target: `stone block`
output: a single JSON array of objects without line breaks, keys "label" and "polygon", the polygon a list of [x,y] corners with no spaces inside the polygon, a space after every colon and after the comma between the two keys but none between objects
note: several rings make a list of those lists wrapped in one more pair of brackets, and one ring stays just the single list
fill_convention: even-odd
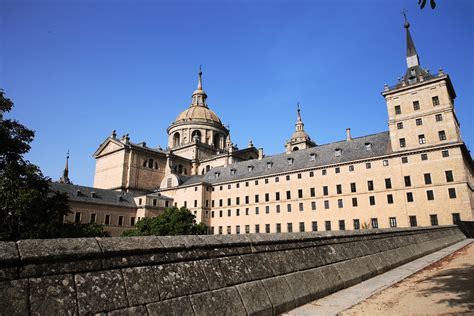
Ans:
[{"label": "stone block", "polygon": [[29,287],[27,279],[19,279],[21,280],[16,280],[0,282],[0,316],[21,315],[29,315],[29,306],[28,297]]},{"label": "stone block", "polygon": [[224,276],[225,281],[227,286],[238,284],[246,282],[251,281],[251,274],[249,269],[246,265],[244,261],[241,256],[230,256],[232,257],[219,258],[219,265]]},{"label": "stone block", "polygon": [[20,260],[20,258],[16,243],[14,242],[0,242],[0,281],[11,280],[18,278],[18,267]]},{"label": "stone block", "polygon": [[230,315],[246,315],[246,311],[236,287],[230,287],[217,290],[191,295],[189,298],[196,316],[210,316],[217,315],[215,316]]},{"label": "stone block", "polygon": [[335,263],[333,262],[337,262],[338,258],[337,259],[338,256],[335,249],[332,245],[325,245],[318,247],[318,249],[321,255],[321,257],[325,265]]},{"label": "stone block", "polygon": [[248,315],[253,315],[257,316],[266,315],[272,315],[272,304],[263,285],[261,281],[255,281],[242,284],[236,286]]},{"label": "stone block", "polygon": [[73,273],[100,270],[102,266],[101,265],[101,259],[81,259],[79,260],[59,261],[55,262],[35,263],[27,264],[20,267],[19,273],[20,277],[38,277],[47,275],[51,275],[67,273]]},{"label": "stone block", "polygon": [[318,268],[323,278],[322,281],[323,285],[323,289],[327,290],[326,295],[340,290],[344,287],[344,282],[341,277],[338,271],[334,266],[335,265],[327,265],[329,266],[325,266]]},{"label": "stone block", "polygon": [[313,268],[315,269],[306,270],[301,272],[304,281],[312,300],[318,299],[328,294],[329,292],[329,287],[328,283],[324,278],[319,268]]},{"label": "stone block", "polygon": [[38,278],[33,278],[29,279],[30,293],[30,308],[33,315],[78,315],[76,293],[74,286],[74,280],[72,275],[55,275],[53,276],[46,276]]},{"label": "stone block", "polygon": [[177,298],[163,301],[149,304],[145,305],[149,316],[162,316],[166,315],[181,316],[195,316],[189,299],[187,296]]},{"label": "stone block", "polygon": [[159,294],[154,275],[153,269],[150,267],[135,267],[133,268],[126,268],[122,269],[122,273],[124,280],[128,301],[130,305],[141,305],[153,302],[159,301],[160,299]]},{"label": "stone block", "polygon": [[272,277],[274,276],[274,272],[271,268],[271,265],[266,258],[265,254],[261,253],[257,254],[249,254],[240,256],[248,270],[249,281],[259,280],[260,279]]},{"label": "stone block", "polygon": [[285,277],[283,276],[276,277],[262,280],[264,286],[272,304],[273,310],[274,315],[283,313],[292,309],[296,308],[296,302],[290,287]]},{"label": "stone block", "polygon": [[274,273],[274,275],[282,275],[290,273],[294,270],[293,269],[291,265],[291,262],[288,257],[286,252],[284,251],[274,251],[266,253],[266,256]]},{"label": "stone block", "polygon": [[306,283],[304,279],[305,275],[303,272],[296,272],[284,276],[288,283],[291,291],[295,299],[296,306],[300,306],[305,304],[311,301],[311,294],[309,290],[306,285]]},{"label": "stone block", "polygon": [[209,290],[208,283],[205,274],[200,265],[195,262],[189,261],[191,262],[180,262],[168,264],[153,266],[153,270],[160,295],[160,299],[164,300]]},{"label": "stone block", "polygon": [[108,271],[104,271],[84,273],[75,275],[75,281],[77,294],[79,313],[80,315],[120,309],[128,306],[123,277],[120,270],[112,270]]},{"label": "stone block", "polygon": [[208,285],[210,290],[213,290],[225,287],[226,285],[225,279],[219,265],[219,260],[214,258],[215,259],[209,259],[198,261],[197,260],[196,264],[201,266],[201,270],[205,272],[204,274],[207,280]]},{"label": "stone block", "polygon": [[134,306],[136,307],[131,307],[117,310],[111,311],[106,314],[109,316],[148,316],[146,308],[143,306]]}]

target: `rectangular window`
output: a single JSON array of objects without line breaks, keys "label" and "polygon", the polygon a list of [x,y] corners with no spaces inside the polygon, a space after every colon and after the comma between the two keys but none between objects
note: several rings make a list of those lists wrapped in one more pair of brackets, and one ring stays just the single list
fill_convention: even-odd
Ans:
[{"label": "rectangular window", "polygon": [[123,226],[123,216],[118,216],[118,226]]},{"label": "rectangular window", "polygon": [[324,207],[325,209],[329,209],[330,205],[329,207],[329,200],[324,200]]},{"label": "rectangular window", "polygon": [[[249,196],[245,196],[245,203],[248,204],[249,204]],[[222,206],[221,204],[220,206]]]},{"label": "rectangular window", "polygon": [[368,162],[366,164],[366,169],[371,169],[371,164],[372,163]]},{"label": "rectangular window", "polygon": [[411,185],[411,180],[410,176],[404,176],[404,180],[405,184],[406,187],[410,187]]},{"label": "rectangular window", "polygon": [[246,208],[245,211],[245,215],[248,216],[249,214],[249,208]]},{"label": "rectangular window", "polygon": [[325,221],[325,229],[326,231],[330,231],[331,229],[331,221]]},{"label": "rectangular window", "polygon": [[231,226],[227,226],[227,234],[231,234]]},{"label": "rectangular window", "polygon": [[254,182],[257,187],[258,185],[258,180],[254,180],[256,181]]},{"label": "rectangular window", "polygon": [[309,177],[314,177],[314,172],[312,171],[309,172]]},{"label": "rectangular window", "polygon": [[392,194],[387,194],[387,202],[388,204],[392,204],[394,203],[393,196]]},{"label": "rectangular window", "polygon": [[344,231],[345,229],[345,221],[343,220],[339,220],[339,230]]},{"label": "rectangular window", "polygon": [[369,196],[369,203],[371,206],[375,205],[375,196]]},{"label": "rectangular window", "polygon": [[236,197],[236,205],[240,205],[240,197]]},{"label": "rectangular window", "polygon": [[269,183],[269,179],[267,177],[264,182],[266,183],[264,184],[268,184]]},{"label": "rectangular window", "polygon": [[245,233],[248,234],[250,233],[250,225],[245,225]]},{"label": "rectangular window", "polygon": [[310,188],[310,195],[311,197],[315,197],[316,196],[315,192],[315,188]]},{"label": "rectangular window", "polygon": [[223,218],[221,217],[223,217],[223,212],[221,209],[219,212],[219,217]]},{"label": "rectangular window", "polygon": [[312,231],[318,231],[317,221],[312,221]]},{"label": "rectangular window", "polygon": [[265,224],[265,231],[266,233],[270,233],[270,224]]},{"label": "rectangular window", "polygon": [[134,226],[135,224],[135,217],[131,217],[130,220],[130,226]]},{"label": "rectangular window", "polygon": [[339,184],[337,185],[336,186],[336,190],[337,194],[342,194],[342,186],[343,185]]},{"label": "rectangular window", "polygon": [[350,185],[351,189],[351,193],[355,193],[356,191],[356,183],[351,183]]},{"label": "rectangular window", "polygon": [[289,232],[289,233],[293,231],[292,227],[292,223],[287,223],[287,232]]},{"label": "rectangular window", "polygon": [[237,208],[236,211],[236,216],[240,216],[240,209]]},{"label": "rectangular window", "polygon": [[304,211],[304,207],[303,203],[299,203],[299,211]]},{"label": "rectangular window", "polygon": [[280,205],[276,205],[276,213],[280,213]]},{"label": "rectangular window", "polygon": [[290,175],[286,175],[286,181],[289,181],[290,179]]},{"label": "rectangular window", "polygon": [[336,167],[335,169],[335,173],[340,173],[340,167]]},{"label": "rectangular window", "polygon": [[386,189],[391,189],[392,187],[391,180],[390,178],[386,178],[385,181],[385,182]]},{"label": "rectangular window", "polygon": [[427,190],[426,192],[427,196],[427,200],[434,200],[434,194],[433,190]]},{"label": "rectangular window", "polygon": [[297,174],[297,179],[301,179],[302,178],[302,174],[300,173]]},{"label": "rectangular window", "polygon": [[269,214],[270,210],[270,206],[266,205],[268,206],[265,206],[265,213],[268,214]]},{"label": "rectangular window", "polygon": [[287,212],[291,212],[291,204],[287,204]]},{"label": "rectangular window", "polygon": [[74,222],[77,223],[81,223],[81,214],[80,212],[76,212],[75,214],[75,218]]},{"label": "rectangular window", "polygon": [[[215,200],[212,200],[211,203],[211,207],[214,208],[215,206]],[[168,202],[167,200],[166,202]]]},{"label": "rectangular window", "polygon": [[232,212],[229,208],[228,213],[228,217],[230,217]]},{"label": "rectangular window", "polygon": [[223,228],[224,227],[220,226],[218,228],[218,232],[221,236],[223,233]]},{"label": "rectangular window", "polygon": [[322,174],[323,176],[327,175],[327,170],[325,169],[322,170]]},{"label": "rectangular window", "polygon": [[439,140],[442,141],[446,140],[446,136],[445,131],[439,131],[438,133],[439,137]]},{"label": "rectangular window", "polygon": [[401,148],[402,148],[406,147],[406,142],[405,138],[400,138],[399,140],[399,144]]},{"label": "rectangular window", "polygon": [[[157,199],[153,199],[153,206],[156,206],[157,204]],[[196,189],[197,189],[197,188],[196,187]]]},{"label": "rectangular window", "polygon": [[303,190],[302,189],[298,189],[298,198],[303,198]]},{"label": "rectangular window", "polygon": [[275,177],[275,181],[276,183],[279,182],[279,177]]},{"label": "rectangular window", "polygon": [[349,166],[349,170],[350,172],[354,171],[354,166],[352,165]]},{"label": "rectangular window", "polygon": [[184,201],[184,206],[186,209],[187,205],[187,201]]},{"label": "rectangular window", "polygon": [[259,213],[259,207],[257,207],[259,206],[255,207],[255,214],[258,215]]},{"label": "rectangular window", "polygon": [[215,213],[213,210],[211,213],[211,218],[214,218],[215,217]]},{"label": "rectangular window", "polygon": [[416,111],[420,109],[420,105],[419,101],[413,101],[413,109]]},{"label": "rectangular window", "polygon": [[422,118],[417,118],[416,121],[416,126],[420,126],[423,125]]},{"label": "rectangular window", "polygon": [[448,188],[448,192],[450,200],[451,199],[455,199],[456,197],[456,192],[455,188]]},{"label": "rectangular window", "polygon": [[418,134],[419,144],[424,144],[426,143],[426,139],[424,134],[420,134],[419,136]]},{"label": "rectangular window", "polygon": [[413,200],[413,194],[412,192],[408,192],[406,193],[407,201],[408,202],[413,202],[414,198]]},{"label": "rectangular window", "polygon": [[431,176],[430,173],[425,173],[424,176],[424,180],[426,185],[428,185],[432,184]]},{"label": "rectangular window", "polygon": [[389,166],[389,160],[383,160],[383,166]]},{"label": "rectangular window", "polygon": [[90,214],[90,223],[95,223],[96,221],[96,217],[98,216],[94,213]]},{"label": "rectangular window", "polygon": [[265,202],[269,202],[269,193],[265,193]]},{"label": "rectangular window", "polygon": [[328,195],[328,186],[323,186],[323,195],[326,196]]},{"label": "rectangular window", "polygon": [[291,191],[286,191],[286,199],[289,200],[291,199]]},{"label": "rectangular window", "polygon": [[444,158],[449,157],[449,151],[447,150],[443,150],[442,153],[442,157]]},{"label": "rectangular window", "polygon": [[222,207],[223,205],[223,201],[221,198],[219,201],[219,207]]},{"label": "rectangular window", "polygon": [[398,122],[397,125],[397,129],[400,129],[398,130],[403,129],[403,122]]},{"label": "rectangular window", "polygon": [[461,213],[452,213],[452,216],[453,224],[457,225],[455,224],[457,224],[461,221],[460,214]]},{"label": "rectangular window", "polygon": [[376,218],[371,218],[371,227],[374,229],[378,229],[378,219]]},{"label": "rectangular window", "polygon": [[432,99],[433,106],[438,106],[440,104],[439,99],[439,97],[437,96],[433,96]]},{"label": "rectangular window", "polygon": [[280,200],[280,192],[276,192],[275,195],[275,200],[278,201]]},{"label": "rectangular window", "polygon": [[352,200],[352,205],[353,207],[357,207],[358,206],[358,202],[357,197],[353,197]]},{"label": "rectangular window", "polygon": [[401,113],[401,108],[398,104],[396,107],[395,105],[395,113],[396,115],[400,115]]},{"label": "rectangular window", "polygon": [[435,117],[436,122],[438,122],[443,121],[443,117],[442,114],[436,114]]},{"label": "rectangular window", "polygon": [[408,163],[408,157],[402,157],[401,160],[402,163],[404,164]]},{"label": "rectangular window", "polygon": [[416,216],[412,215],[414,216],[409,216],[410,227],[417,227],[417,220]]},{"label": "rectangular window", "polygon": [[368,191],[373,191],[374,189],[374,185],[372,180],[368,180],[367,183],[368,187]]},{"label": "rectangular window", "polygon": [[422,154],[421,155],[421,160],[424,161],[428,160],[428,154],[424,153]]},{"label": "rectangular window", "polygon": [[360,228],[360,223],[359,219],[353,219],[353,224],[354,230],[359,230]]},{"label": "rectangular window", "polygon": [[338,208],[343,208],[343,199],[338,199]]},{"label": "rectangular window", "polygon": [[451,170],[446,170],[448,171],[445,171],[446,178],[446,182],[452,182],[454,181],[453,174]]},{"label": "rectangular window", "polygon": [[313,211],[316,210],[316,201],[312,201],[311,204],[311,208]]},{"label": "rectangular window", "polygon": [[256,224],[255,227],[255,233],[260,233],[260,229],[259,224]]},{"label": "rectangular window", "polygon": [[305,226],[304,222],[300,222],[299,225],[299,231],[301,232],[305,232]]},{"label": "rectangular window", "polygon": [[391,228],[393,228],[397,227],[397,224],[396,217],[389,217],[389,224]]},{"label": "rectangular window", "polygon": [[109,225],[110,223],[110,221],[111,215],[105,215],[105,219],[104,223],[105,225]]},{"label": "rectangular window", "polygon": [[437,214],[431,214],[430,217],[430,221],[432,226],[438,226],[438,221]]},{"label": "rectangular window", "polygon": [[258,203],[259,201],[259,195],[255,195],[254,197],[255,203]]},{"label": "rectangular window", "polygon": [[281,233],[281,225],[282,224],[278,223],[276,225],[276,233]]},{"label": "rectangular window", "polygon": [[240,225],[236,225],[236,234],[240,234]]}]

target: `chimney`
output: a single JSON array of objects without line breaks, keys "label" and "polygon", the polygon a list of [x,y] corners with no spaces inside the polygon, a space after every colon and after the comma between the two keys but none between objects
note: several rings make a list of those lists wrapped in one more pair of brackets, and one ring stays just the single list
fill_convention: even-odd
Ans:
[{"label": "chimney", "polygon": [[258,148],[258,159],[260,160],[264,157],[263,148]]},{"label": "chimney", "polygon": [[346,141],[350,141],[352,139],[351,136],[351,130],[350,128],[346,128]]}]

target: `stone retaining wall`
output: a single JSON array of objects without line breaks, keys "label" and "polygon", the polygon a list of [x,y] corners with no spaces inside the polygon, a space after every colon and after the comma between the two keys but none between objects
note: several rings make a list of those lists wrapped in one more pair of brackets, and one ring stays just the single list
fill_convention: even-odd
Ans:
[{"label": "stone retaining wall", "polygon": [[25,315],[29,314],[48,315],[107,313],[113,315],[268,315],[281,313],[354,284],[407,262],[455,243],[466,238],[455,225],[425,228],[365,230],[360,231],[270,234],[154,237],[54,239],[50,240],[23,240],[16,242],[0,242],[0,315]]}]

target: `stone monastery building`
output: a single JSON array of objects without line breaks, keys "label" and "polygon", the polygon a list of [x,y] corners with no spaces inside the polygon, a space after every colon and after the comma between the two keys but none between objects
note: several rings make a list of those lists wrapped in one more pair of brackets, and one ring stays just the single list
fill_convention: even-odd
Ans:
[{"label": "stone monastery building", "polygon": [[251,142],[242,150],[232,143],[229,130],[207,104],[207,95],[203,88],[200,70],[197,89],[193,92],[190,106],[180,114],[168,128],[168,143],[166,149],[146,147],[146,143],[132,143],[128,135],[118,138],[115,131],[95,151],[96,169],[93,188],[69,184],[67,164],[61,181],[52,185],[55,190],[69,193],[73,212],[66,220],[73,222],[96,222],[105,224],[112,235],[119,235],[123,230],[131,228],[140,218],[158,215],[170,206],[185,206],[195,214],[197,220],[207,224],[212,234],[273,233],[286,232],[442,225],[455,223],[460,220],[474,220],[473,163],[469,151],[461,138],[459,124],[454,109],[455,92],[449,76],[440,69],[436,74],[422,68],[409,30],[410,24],[405,22],[407,45],[407,68],[405,76],[394,86],[385,85],[382,93],[387,105],[389,131],[352,139],[349,128],[345,140],[318,146],[305,131],[299,107],[297,113],[296,130],[286,144],[284,153],[265,157],[261,148],[256,148]]}]

